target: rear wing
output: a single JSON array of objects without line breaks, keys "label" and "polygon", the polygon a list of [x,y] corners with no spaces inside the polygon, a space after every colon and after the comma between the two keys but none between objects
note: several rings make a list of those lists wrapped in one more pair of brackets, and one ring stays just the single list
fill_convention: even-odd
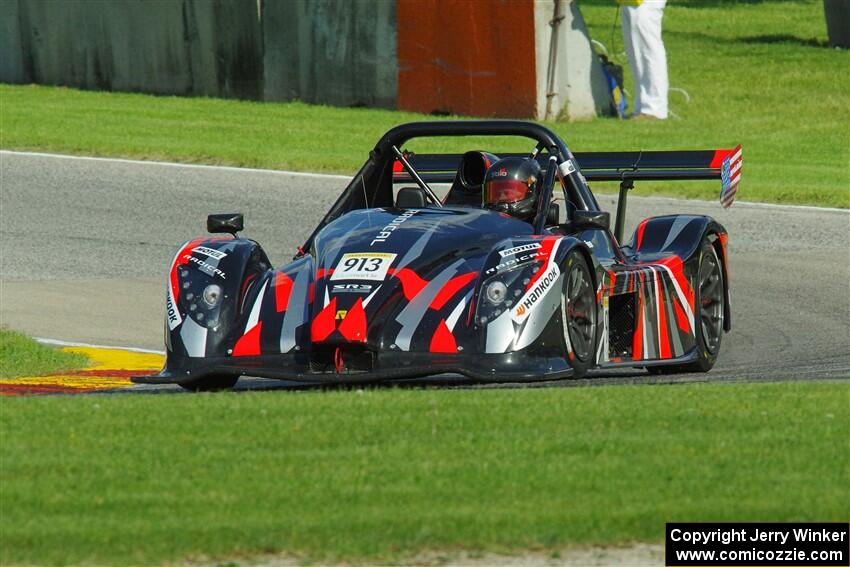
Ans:
[{"label": "rear wing", "polygon": [[670,181],[677,180],[703,180],[720,179],[721,185],[719,196],[720,203],[723,208],[729,208],[734,201],[741,175],[742,163],[742,145],[730,149],[700,151],[651,151],[629,152],[601,152],[578,154],[574,156],[587,180],[608,181],[620,181],[620,186],[614,234],[618,242],[622,242],[628,191],[634,187],[634,182],[640,180]]},{"label": "rear wing", "polygon": [[[608,181],[621,182],[615,230],[616,239],[621,240],[626,208],[627,192],[634,187],[634,181],[721,180],[721,189],[719,195],[721,206],[728,209],[734,201],[741,178],[742,162],[742,145],[730,149],[683,151],[592,152],[575,153],[573,156],[583,176],[589,181]],[[426,182],[449,183],[453,181],[462,157],[458,154],[410,154],[407,160]],[[394,181],[408,181],[410,177],[397,161],[394,170]],[[548,156],[537,156],[538,161],[544,170],[548,164]],[[526,157],[530,154],[499,154],[500,157],[519,156]]]},{"label": "rear wing", "polygon": [[655,180],[661,181],[678,180],[700,180],[721,179],[721,204],[726,208],[731,206],[740,181],[742,162],[742,146],[738,145],[737,148],[701,151],[598,152],[574,154],[582,172],[589,181],[618,181]]},{"label": "rear wing", "polygon": [[[742,145],[732,149],[693,151],[586,152],[575,153],[574,158],[587,181],[623,181],[652,180],[659,181],[720,179],[723,193],[731,193],[728,203],[723,203],[725,207],[730,206],[740,179],[742,161]],[[453,181],[462,156],[458,154],[411,154],[408,160],[426,182],[447,183]],[[411,179],[398,162],[393,174],[397,181],[406,181]],[[549,162],[547,156],[538,156],[538,161],[544,170]],[[500,157],[518,156],[525,157],[529,154],[499,154]]]}]

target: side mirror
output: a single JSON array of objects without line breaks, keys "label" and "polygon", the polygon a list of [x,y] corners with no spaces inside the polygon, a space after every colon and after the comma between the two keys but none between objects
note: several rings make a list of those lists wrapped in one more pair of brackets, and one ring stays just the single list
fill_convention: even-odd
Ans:
[{"label": "side mirror", "polygon": [[207,218],[207,230],[211,233],[228,233],[236,237],[236,233],[243,230],[244,226],[244,221],[243,214],[239,213],[225,213],[223,214],[210,214]]},{"label": "side mirror", "polygon": [[572,225],[578,228],[586,228],[608,230],[610,229],[610,213],[602,211],[595,211],[577,210],[573,212]]}]

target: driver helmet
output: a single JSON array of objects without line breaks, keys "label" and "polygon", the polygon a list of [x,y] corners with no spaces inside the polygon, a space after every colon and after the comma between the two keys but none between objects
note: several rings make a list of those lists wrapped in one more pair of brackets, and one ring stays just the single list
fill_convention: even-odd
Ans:
[{"label": "driver helmet", "polygon": [[500,160],[491,165],[485,174],[482,193],[483,207],[506,213],[522,220],[530,221],[536,213],[539,196],[540,174],[541,168],[538,162],[533,158],[509,157]]}]

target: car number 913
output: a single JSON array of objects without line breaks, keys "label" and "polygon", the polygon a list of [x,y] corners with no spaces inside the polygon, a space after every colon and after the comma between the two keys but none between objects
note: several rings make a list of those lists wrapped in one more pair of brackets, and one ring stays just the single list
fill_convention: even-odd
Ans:
[{"label": "car number 913", "polygon": [[389,253],[345,253],[337,264],[331,277],[331,280],[364,280],[383,281],[386,277],[388,270],[395,258],[397,254]]}]

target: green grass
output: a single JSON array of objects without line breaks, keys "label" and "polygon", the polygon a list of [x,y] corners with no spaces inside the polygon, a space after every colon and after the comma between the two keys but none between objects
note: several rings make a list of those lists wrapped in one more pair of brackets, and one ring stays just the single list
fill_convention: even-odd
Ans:
[{"label": "green grass", "polygon": [[74,370],[84,367],[88,362],[86,357],[78,354],[67,353],[38,343],[25,335],[16,331],[0,328],[0,379],[26,376],[39,375],[67,370]]},{"label": "green grass", "polygon": [[[664,26],[672,86],[687,89],[691,102],[674,93],[670,107],[679,118],[657,123],[629,123],[608,118],[576,123],[550,123],[574,151],[652,149],[705,149],[745,144],[745,166],[739,198],[748,200],[850,207],[850,91],[847,86],[850,53],[825,47],[826,33],[821,0],[776,1],[739,3],[705,0],[671,1],[665,13]],[[380,134],[399,122],[426,119],[425,115],[370,109],[330,108],[299,103],[277,104],[228,100],[157,97],[135,94],[82,92],[63,88],[0,85],[0,146],[6,148],[317,171],[351,173],[359,167]],[[615,9],[611,0],[582,0],[581,5],[593,37],[611,45],[613,52],[623,51],[619,28],[611,35]],[[642,193],[652,192],[715,199],[719,183],[693,182],[662,185],[647,183],[637,186]],[[463,146],[442,142],[428,145],[430,149],[456,151]],[[507,144],[494,149],[527,149],[527,142]],[[609,183],[597,188],[614,189]]]},{"label": "green grass", "polygon": [[65,564],[151,564],[200,556],[230,558],[282,551],[313,560],[374,560],[403,558],[422,551],[487,550],[506,553],[641,541],[661,542],[666,521],[847,521],[850,423],[847,383],[792,383],[500,390],[376,390],[303,393],[12,398],[2,399],[0,458],[0,563]]},{"label": "green grass", "polygon": [[[844,383],[776,383],[771,384],[500,390],[380,390],[260,394],[6,398],[0,400],[0,563],[62,564],[76,563],[149,564],[202,556],[228,558],[283,551],[316,560],[371,560],[405,558],[422,551],[486,550],[505,553],[661,540],[666,521],[847,521],[850,496],[850,387]],[[691,104],[673,94],[672,110],[680,118],[658,123],[634,123],[605,119],[575,123],[550,123],[576,151],[630,149],[696,149],[745,145],[742,199],[850,207],[850,53],[827,49],[821,0],[746,2],[692,0],[671,3],[664,15],[672,85],[689,91]],[[378,135],[393,125],[426,116],[390,111],[78,91],[64,88],[2,85],[0,89],[0,146],[6,148],[349,173],[359,167]],[[2,376],[35,372],[33,362],[60,352],[9,356],[20,337],[0,332]],[[610,0],[581,0],[593,37],[610,44],[614,10]],[[639,190],[715,199],[717,183],[638,185]],[[459,147],[435,141],[427,149],[453,151]],[[496,149],[526,148],[514,142]]]}]

